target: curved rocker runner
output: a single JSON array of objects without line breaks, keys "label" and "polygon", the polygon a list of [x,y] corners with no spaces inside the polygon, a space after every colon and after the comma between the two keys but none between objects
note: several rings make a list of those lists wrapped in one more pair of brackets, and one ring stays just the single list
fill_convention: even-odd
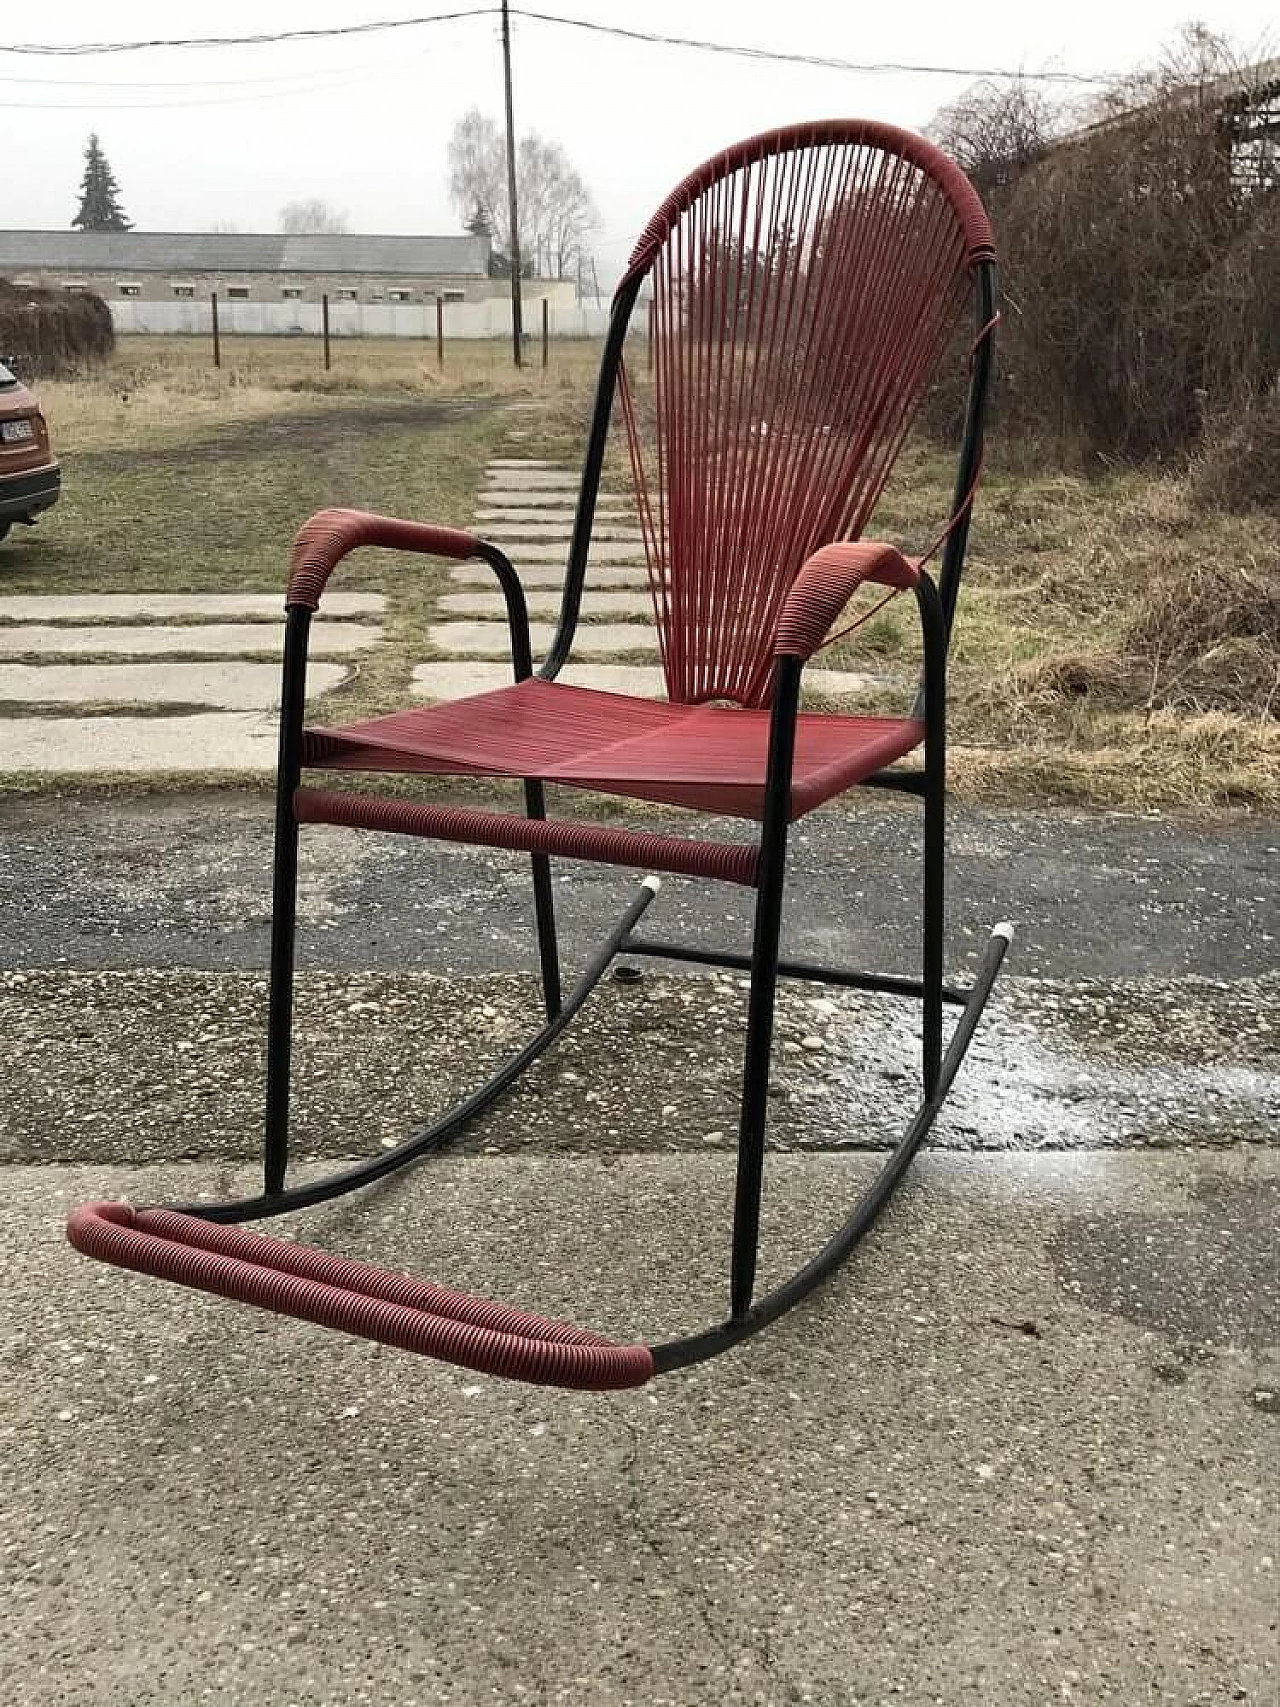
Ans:
[{"label": "curved rocker runner", "polygon": [[[943,983],[946,664],[978,471],[996,315],[994,253],[986,213],[964,174],[927,141],[880,123],[833,120],[769,132],[724,151],[682,181],[647,225],[613,299],[554,643],[534,674],[524,593],[512,563],[496,545],[463,531],[337,509],[318,513],[296,537],[287,594],[278,782],[263,1193],[240,1201],[137,1210],[121,1203],[88,1204],[71,1214],[67,1235],[78,1250],[110,1263],[494,1374],[578,1388],[622,1388],[720,1353],[774,1321],[838,1268],[872,1224],[927,1136],[965,1056],[1013,932],[997,924],[969,988]],[[706,1330],[651,1346],[614,1343],[584,1329],[235,1226],[338,1198],[438,1149],[490,1105],[560,1036],[620,952],[750,971],[727,1318]],[[299,827],[319,823],[529,852],[546,1021],[536,1035],[467,1100],[393,1149],[313,1182],[286,1184]],[[842,1227],[788,1282],[761,1296],[755,1286],[775,993],[779,976],[915,998],[921,1010],[921,1100],[903,1135]],[[331,575],[351,550],[371,546],[489,564],[505,597],[514,679],[510,687],[338,727],[304,727],[308,629]],[[918,796],[924,817],[921,975],[892,976],[787,960],[779,952],[789,824],[859,784]],[[633,476],[667,696],[655,702],[563,684],[586,584],[593,520],[616,401]],[[549,861],[554,856],[735,883],[756,891],[751,953],[699,949],[638,934],[661,880],[648,876],[568,994],[562,992]],[[924,665],[910,714],[871,718],[800,710],[803,673],[864,584],[886,598],[910,592],[919,615]],[[861,537],[924,394],[948,354],[968,350],[968,395],[952,515],[939,537],[940,569]],[[546,817],[545,782],[755,821],[761,830],[751,846]],[[332,786],[346,771],[521,779],[524,814],[420,803]],[[641,368],[624,347],[643,285],[650,289],[651,339]],[[303,771],[334,773],[327,788],[304,785]],[[943,1006],[961,1009],[944,1049]],[[966,308],[977,332],[971,344],[958,333]],[[922,748],[922,766],[899,764]]]}]

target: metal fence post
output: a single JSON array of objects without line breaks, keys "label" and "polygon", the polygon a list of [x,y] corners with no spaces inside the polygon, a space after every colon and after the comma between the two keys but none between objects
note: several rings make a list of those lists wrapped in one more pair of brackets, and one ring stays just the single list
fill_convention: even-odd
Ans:
[{"label": "metal fence post", "polygon": [[549,306],[548,299],[544,296],[541,301],[541,365],[544,370],[548,365],[549,331]]},{"label": "metal fence post", "polygon": [[323,362],[326,372],[331,368],[329,302],[329,293],[324,292],[321,299],[322,313]]},{"label": "metal fence post", "polygon": [[211,294],[213,353],[213,361],[215,368],[220,368],[221,364],[220,355],[220,340],[218,302],[218,292],[214,290]]},{"label": "metal fence post", "polygon": [[438,366],[442,367],[444,362],[444,297],[438,293],[435,300],[436,316],[436,340],[437,362]]}]

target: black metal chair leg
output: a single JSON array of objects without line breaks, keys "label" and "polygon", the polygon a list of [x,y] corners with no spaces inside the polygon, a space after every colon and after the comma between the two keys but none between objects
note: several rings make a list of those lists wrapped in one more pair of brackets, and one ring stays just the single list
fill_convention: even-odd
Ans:
[{"label": "black metal chair leg", "polygon": [[298,828],[290,808],[286,824],[277,818],[267,1049],[264,1188],[268,1196],[282,1190],[287,1169],[288,1153],[294,959],[295,955]]},{"label": "black metal chair leg", "polygon": [[941,739],[932,739],[926,744],[926,787],[924,801],[924,821],[922,1063],[923,1091],[926,1101],[936,1095],[941,1067],[945,925],[945,762]]},{"label": "black metal chair leg", "polygon": [[[545,1012],[548,1020],[553,1020],[561,1010],[562,996],[554,904],[549,858],[544,854],[533,854],[531,858],[541,975]],[[542,819],[546,816],[544,787],[540,781],[525,780],[526,813],[529,818]]]},{"label": "black metal chair leg", "polygon": [[750,1308],[756,1270],[773,1023],[777,980],[792,767],[801,666],[799,658],[779,657],[776,668],[774,706],[762,826],[740,1122],[730,1285],[730,1317],[741,1320]]},{"label": "black metal chair leg", "polygon": [[923,704],[925,722],[922,928],[922,1075],[924,1099],[930,1102],[938,1093],[942,1064],[942,1014],[944,998],[945,907],[946,719],[946,632],[939,597],[928,577],[922,575],[917,594],[922,621],[925,661]]},{"label": "black metal chair leg", "polygon": [[287,616],[282,689],[281,729],[276,803],[272,930],[268,1019],[264,1157],[264,1189],[268,1197],[283,1190],[288,1160],[290,1081],[297,893],[298,827],[292,801],[300,778],[302,729],[305,698],[306,650],[310,613],[306,608],[291,607]]},{"label": "black metal chair leg", "polygon": [[779,848],[776,866],[758,892],[744,1065],[731,1270],[730,1310],[734,1320],[743,1317],[751,1305],[756,1271],[773,1025],[776,992],[781,908],[783,890],[784,850]]}]

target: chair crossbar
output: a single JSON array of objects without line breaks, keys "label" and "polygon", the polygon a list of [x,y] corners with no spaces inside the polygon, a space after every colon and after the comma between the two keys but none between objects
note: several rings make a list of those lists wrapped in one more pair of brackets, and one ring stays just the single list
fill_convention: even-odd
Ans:
[{"label": "chair crossbar", "polygon": [[711,842],[580,822],[527,817],[477,809],[399,801],[386,797],[298,788],[293,795],[294,815],[298,823],[322,823],[586,860],[681,875],[706,877],[752,887],[757,879],[758,847]]}]

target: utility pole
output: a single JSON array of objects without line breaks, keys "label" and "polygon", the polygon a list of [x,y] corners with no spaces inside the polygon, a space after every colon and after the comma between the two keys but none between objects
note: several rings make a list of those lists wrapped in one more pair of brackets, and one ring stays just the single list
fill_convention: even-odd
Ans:
[{"label": "utility pole", "polygon": [[509,11],[508,0],[501,0],[501,22],[504,70],[510,238],[510,256],[513,354],[516,367],[522,366],[521,260],[518,227],[516,172],[516,148],[514,131]]}]

